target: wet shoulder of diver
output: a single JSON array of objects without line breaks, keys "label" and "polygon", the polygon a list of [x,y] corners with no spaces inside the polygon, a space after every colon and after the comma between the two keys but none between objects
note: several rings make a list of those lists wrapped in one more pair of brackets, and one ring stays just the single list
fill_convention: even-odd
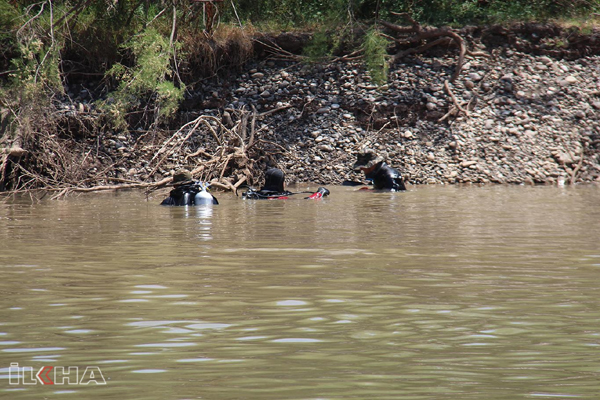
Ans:
[{"label": "wet shoulder of diver", "polygon": [[193,181],[191,172],[182,168],[175,173],[171,184],[173,188],[170,192],[168,197],[161,202],[161,205],[170,206],[212,205],[219,205],[218,201],[215,196],[207,191],[208,184],[201,182]]},{"label": "wet shoulder of diver", "polygon": [[357,154],[357,159],[353,167],[354,170],[363,172],[367,180],[371,181],[375,190],[401,191],[405,191],[406,187],[402,176],[398,170],[388,165],[385,161],[385,157],[376,153],[373,149],[366,148]]},{"label": "wet shoulder of diver", "polygon": [[[283,170],[276,168],[269,168],[265,174],[265,182],[262,188],[258,191],[250,188],[248,191],[243,193],[242,196],[245,199],[259,200],[262,199],[288,199],[292,196],[301,193],[295,193],[285,190],[284,187],[285,176]],[[317,199],[328,196],[330,192],[326,187],[319,187],[316,192],[303,192],[311,195],[304,199]]]}]

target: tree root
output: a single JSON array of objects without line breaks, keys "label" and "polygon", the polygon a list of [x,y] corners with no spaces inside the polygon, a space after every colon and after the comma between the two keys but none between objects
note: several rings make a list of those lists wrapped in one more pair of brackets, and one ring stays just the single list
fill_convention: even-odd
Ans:
[{"label": "tree root", "polygon": [[464,64],[465,56],[489,56],[481,52],[472,52],[468,50],[465,41],[457,32],[450,28],[446,27],[438,28],[428,27],[424,27],[406,13],[392,13],[392,14],[403,18],[409,22],[412,26],[400,26],[380,19],[379,24],[394,32],[399,37],[395,37],[388,35],[383,35],[403,47],[416,45],[418,47],[411,47],[406,50],[400,50],[394,57],[394,63],[408,54],[421,53],[433,47],[440,45],[448,45],[453,43],[459,48],[459,54],[455,69],[450,81],[454,83],[460,75]]},{"label": "tree root", "polygon": [[449,117],[461,113],[468,117],[469,115],[468,109],[470,104],[467,104],[467,109],[463,108],[464,103],[460,103],[452,91],[449,85],[449,81],[447,79],[444,83],[444,87],[448,95],[451,97],[453,105],[445,115],[438,119],[438,122],[442,122]]}]

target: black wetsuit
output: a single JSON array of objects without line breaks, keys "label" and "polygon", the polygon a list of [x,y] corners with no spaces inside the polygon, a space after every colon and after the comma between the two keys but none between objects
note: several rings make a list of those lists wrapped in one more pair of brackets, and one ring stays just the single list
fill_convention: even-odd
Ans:
[{"label": "black wetsuit", "polygon": [[[174,206],[178,206],[195,205],[195,196],[200,190],[197,184],[192,183],[190,184],[186,184],[176,187],[170,191],[169,195],[166,199],[162,201],[161,205]],[[218,204],[217,199],[211,194],[213,200],[213,204]]]},{"label": "black wetsuit", "polygon": [[[288,199],[290,195],[296,194],[284,189],[284,174],[282,170],[275,168],[270,168],[265,175],[265,185],[258,191],[251,189],[243,193],[243,199]],[[329,190],[320,186],[317,191],[307,198],[314,199],[325,197],[330,194]]]},{"label": "black wetsuit", "polygon": [[280,192],[261,189],[262,190],[256,191],[251,189],[242,194],[243,198],[248,199],[287,199],[289,196],[294,194],[294,193],[287,191]]},{"label": "black wetsuit", "polygon": [[399,171],[389,166],[384,161],[370,173],[365,175],[367,179],[372,180],[375,191],[376,190],[406,191],[406,188],[403,180]]}]

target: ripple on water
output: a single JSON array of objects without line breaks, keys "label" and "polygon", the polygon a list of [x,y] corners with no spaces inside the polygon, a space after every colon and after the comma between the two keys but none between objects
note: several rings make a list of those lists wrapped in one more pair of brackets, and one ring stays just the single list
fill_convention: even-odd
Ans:
[{"label": "ripple on water", "polygon": [[267,338],[267,336],[248,336],[244,337],[236,338],[235,340],[241,341],[245,341],[258,340]]},{"label": "ripple on water", "polygon": [[126,303],[135,303],[148,302],[151,300],[145,299],[123,299],[125,300],[120,300],[117,302]]},{"label": "ripple on water", "polygon": [[305,301],[297,300],[281,300],[283,301],[278,301],[276,304],[280,306],[296,306],[309,304]]},{"label": "ripple on water", "polygon": [[85,334],[94,332],[94,330],[88,329],[75,329],[73,330],[68,330],[64,331],[65,333],[76,334]]},{"label": "ripple on water", "polygon": [[195,324],[187,325],[186,328],[197,330],[213,329],[214,330],[224,329],[229,327],[233,325],[230,324],[216,323],[199,323]]},{"label": "ripple on water", "polygon": [[36,352],[57,351],[65,350],[65,348],[59,347],[48,347],[46,348],[21,348],[5,349],[1,350],[4,352],[17,353]]},{"label": "ripple on water", "polygon": [[278,339],[272,340],[272,342],[277,343],[312,343],[321,342],[323,341],[318,339],[304,338],[281,338],[283,339]]},{"label": "ripple on water", "polygon": [[167,372],[167,370],[163,369],[141,369],[139,370],[134,370],[130,372],[134,373],[147,374],[151,374]]},{"label": "ripple on water", "polygon": [[168,289],[168,287],[160,285],[136,285],[133,287],[140,289]]},{"label": "ripple on water", "polygon": [[161,348],[174,347],[188,347],[195,346],[199,345],[197,343],[185,342],[179,342],[175,343],[171,342],[166,342],[168,343],[156,343],[138,344],[134,346],[137,347],[157,347]]}]

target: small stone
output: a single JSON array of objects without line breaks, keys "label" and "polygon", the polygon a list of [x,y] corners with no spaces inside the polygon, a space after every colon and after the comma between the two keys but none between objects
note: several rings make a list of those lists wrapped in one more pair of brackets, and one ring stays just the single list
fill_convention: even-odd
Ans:
[{"label": "small stone", "polygon": [[334,150],[334,148],[330,145],[324,144],[326,145],[320,145],[318,148],[319,150],[327,152],[333,152]]},{"label": "small stone", "polygon": [[256,72],[251,75],[251,77],[254,79],[260,79],[264,77],[264,73],[258,72]]},{"label": "small stone", "polygon": [[466,80],[464,84],[465,88],[469,90],[472,90],[475,86],[474,82],[470,80]]},{"label": "small stone", "polygon": [[585,118],[586,116],[585,112],[581,110],[577,110],[579,111],[576,111],[574,115],[575,115],[576,118],[581,119]]},{"label": "small stone", "polygon": [[430,111],[436,110],[437,106],[435,103],[429,102],[426,104],[426,108]]},{"label": "small stone", "polygon": [[468,161],[466,160],[460,163],[461,167],[466,168],[473,166],[477,164],[477,161],[470,160]]},{"label": "small stone", "polygon": [[570,155],[564,152],[559,152],[559,153],[555,155],[555,157],[558,163],[561,164],[571,164],[574,162]]},{"label": "small stone", "polygon": [[267,90],[263,91],[260,95],[261,97],[265,98],[270,96],[272,94]]},{"label": "small stone", "polygon": [[468,74],[468,78],[473,81],[478,81],[482,79],[481,75],[475,72],[473,72]]},{"label": "small stone", "polygon": [[563,80],[568,84],[574,84],[578,82],[578,79],[576,77],[572,76],[568,76]]},{"label": "small stone", "polygon": [[600,101],[594,101],[592,104],[593,107],[597,109],[600,109]]}]

